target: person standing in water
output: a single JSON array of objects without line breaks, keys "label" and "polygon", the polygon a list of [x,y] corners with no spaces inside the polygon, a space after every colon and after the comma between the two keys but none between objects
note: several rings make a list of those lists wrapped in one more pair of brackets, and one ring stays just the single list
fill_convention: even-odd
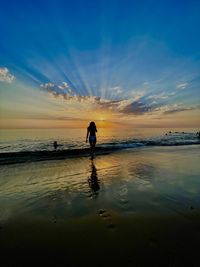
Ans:
[{"label": "person standing in water", "polygon": [[89,135],[89,140],[90,146],[93,150],[94,149],[96,144],[96,134],[97,130],[96,127],[95,122],[92,121],[87,129],[86,142],[87,144],[88,138]]}]

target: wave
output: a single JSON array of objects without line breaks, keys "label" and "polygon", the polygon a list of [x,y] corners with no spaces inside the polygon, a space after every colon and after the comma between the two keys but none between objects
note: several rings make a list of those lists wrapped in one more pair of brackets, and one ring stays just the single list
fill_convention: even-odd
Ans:
[{"label": "wave", "polygon": [[145,146],[175,146],[192,145],[196,145],[200,144],[200,138],[198,141],[198,139],[196,140],[169,140],[144,140],[139,142],[137,141],[132,141],[116,143],[111,143],[101,144],[100,147],[104,148],[121,149],[125,149],[138,147]]},{"label": "wave", "polygon": [[[6,152],[0,153],[0,165],[17,163],[21,163],[30,161],[54,160],[60,159],[64,159],[69,157],[84,156],[90,156],[91,152],[90,148],[73,148],[75,149],[70,149],[48,150],[27,151],[11,152]],[[157,146],[177,146],[196,145],[200,145],[200,138],[194,138],[192,139],[183,140],[169,139],[143,140],[133,140],[117,142],[112,142],[99,144],[95,149],[95,154],[98,155],[108,154],[118,150],[131,149],[142,147]]]}]

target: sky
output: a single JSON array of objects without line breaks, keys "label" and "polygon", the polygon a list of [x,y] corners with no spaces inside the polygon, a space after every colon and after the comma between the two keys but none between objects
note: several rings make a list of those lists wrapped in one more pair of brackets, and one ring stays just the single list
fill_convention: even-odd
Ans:
[{"label": "sky", "polygon": [[52,0],[28,1],[13,0],[0,2],[0,115],[0,128],[72,128],[85,127],[89,121],[94,121],[101,127],[200,127],[200,1],[195,0],[187,1],[169,1],[103,0]]}]

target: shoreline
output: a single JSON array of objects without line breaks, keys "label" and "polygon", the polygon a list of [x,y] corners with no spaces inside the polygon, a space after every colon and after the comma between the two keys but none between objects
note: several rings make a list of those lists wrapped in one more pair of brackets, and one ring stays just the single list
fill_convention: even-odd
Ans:
[{"label": "shoreline", "polygon": [[[61,160],[69,158],[84,157],[93,156],[93,153],[90,148],[84,148],[82,149],[61,150],[45,151],[28,151],[10,152],[6,152],[0,153],[0,165],[7,165],[20,163],[33,162],[41,161],[56,160]],[[149,144],[145,145],[137,145],[133,148],[126,147],[122,148],[115,146],[117,147],[96,147],[94,153],[95,156],[101,155],[105,155],[110,154],[114,152],[121,151],[133,150],[134,151],[135,149],[152,148],[158,147],[162,148],[171,147],[192,147],[200,145],[200,143],[195,143],[197,144],[193,144],[159,145],[153,145]]]}]

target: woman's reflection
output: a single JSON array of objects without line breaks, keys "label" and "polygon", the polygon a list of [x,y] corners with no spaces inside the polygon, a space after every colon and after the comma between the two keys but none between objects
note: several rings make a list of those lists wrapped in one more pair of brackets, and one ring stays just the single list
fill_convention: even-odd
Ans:
[{"label": "woman's reflection", "polygon": [[89,185],[91,189],[92,196],[94,197],[98,195],[98,192],[100,188],[99,183],[98,177],[97,174],[97,170],[93,160],[93,158],[91,158],[91,175],[89,179],[88,180]]}]

